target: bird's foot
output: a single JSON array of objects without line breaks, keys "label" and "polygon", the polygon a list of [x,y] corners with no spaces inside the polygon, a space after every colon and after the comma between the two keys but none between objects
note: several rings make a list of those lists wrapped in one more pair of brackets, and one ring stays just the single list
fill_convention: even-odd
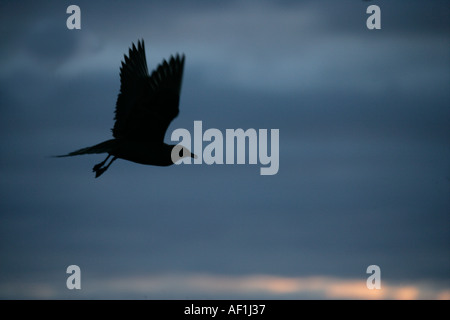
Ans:
[{"label": "bird's foot", "polygon": [[95,178],[97,178],[104,173],[107,169],[107,167],[102,167],[104,168],[97,168],[97,170],[94,170],[96,174]]},{"label": "bird's foot", "polygon": [[97,178],[105,172],[109,167],[117,158],[115,157],[110,161],[108,165],[104,166],[104,165],[107,161],[111,155],[108,155],[106,159],[100,163],[96,164],[93,168],[93,172],[97,173],[96,174],[96,178]]},{"label": "bird's foot", "polygon": [[98,171],[103,166],[104,162],[100,163],[99,163],[94,166],[92,170],[94,172]]}]

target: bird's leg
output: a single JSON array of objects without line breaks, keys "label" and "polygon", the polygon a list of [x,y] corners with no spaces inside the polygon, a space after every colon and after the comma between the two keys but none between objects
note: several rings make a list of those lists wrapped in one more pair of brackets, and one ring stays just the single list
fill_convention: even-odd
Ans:
[{"label": "bird's leg", "polygon": [[96,164],[93,168],[93,172],[95,172],[99,170],[106,162],[110,157],[112,155],[110,154],[109,153],[105,160],[100,163]]},{"label": "bird's leg", "polygon": [[[113,157],[113,158],[106,167],[100,168],[99,168],[95,171],[96,173],[96,178],[97,178],[106,171],[109,167],[117,158],[118,157]],[[109,156],[108,157],[109,159]],[[106,160],[105,161],[106,163]]]}]

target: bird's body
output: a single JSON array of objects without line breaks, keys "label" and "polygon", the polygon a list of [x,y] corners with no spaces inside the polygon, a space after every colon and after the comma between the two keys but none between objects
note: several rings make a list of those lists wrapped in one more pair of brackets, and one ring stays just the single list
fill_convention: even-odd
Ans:
[{"label": "bird's body", "polygon": [[[107,158],[102,162],[94,166],[93,170],[97,177],[107,170],[112,163],[118,158],[146,165],[167,166],[171,165],[179,159],[185,156],[195,157],[189,150],[182,148],[182,156],[177,152],[173,152],[175,145],[164,144],[164,135],[170,123],[179,113],[179,103],[184,63],[184,55],[170,58],[168,63],[165,59],[149,76],[146,61],[144,43],[140,40],[137,47],[133,44],[129,51],[128,57],[124,57],[120,71],[121,87],[116,106],[114,126],[112,130],[114,138],[90,147],[81,149],[59,157],[101,153],[108,153]],[[105,166],[106,161],[113,156],[109,164]]]}]

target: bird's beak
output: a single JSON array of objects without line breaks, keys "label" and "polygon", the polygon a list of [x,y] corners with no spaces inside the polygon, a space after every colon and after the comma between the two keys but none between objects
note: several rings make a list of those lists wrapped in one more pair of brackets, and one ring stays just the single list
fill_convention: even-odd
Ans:
[{"label": "bird's beak", "polygon": [[198,156],[192,153],[191,154],[191,158],[197,159],[198,157]]}]

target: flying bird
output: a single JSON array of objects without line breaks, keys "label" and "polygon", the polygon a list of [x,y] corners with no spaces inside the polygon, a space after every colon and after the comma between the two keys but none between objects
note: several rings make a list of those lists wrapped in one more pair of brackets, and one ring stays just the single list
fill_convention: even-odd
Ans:
[{"label": "flying bird", "polygon": [[[120,91],[116,104],[114,123],[112,133],[114,138],[89,147],[83,148],[58,157],[65,157],[78,155],[108,153],[106,159],[92,167],[96,178],[103,174],[111,165],[118,158],[146,165],[165,166],[170,166],[180,159],[186,157],[197,157],[184,147],[164,143],[164,137],[170,123],[179,113],[179,104],[185,56],[181,55],[171,56],[169,61],[163,60],[153,72],[149,75],[147,66],[144,43],[143,39],[137,43],[137,47],[133,44],[129,50],[128,57],[124,55],[120,70]],[[112,157],[108,164],[105,163]]]}]

